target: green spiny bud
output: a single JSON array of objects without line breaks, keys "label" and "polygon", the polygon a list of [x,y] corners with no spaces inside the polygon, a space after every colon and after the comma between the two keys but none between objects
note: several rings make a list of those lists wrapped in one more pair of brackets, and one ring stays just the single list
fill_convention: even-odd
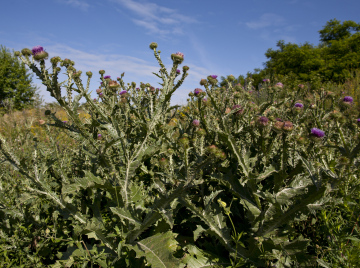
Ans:
[{"label": "green spiny bud", "polygon": [[82,71],[76,71],[78,72],[74,72],[73,75],[74,78],[80,78],[80,77],[82,73]]},{"label": "green spiny bud", "polygon": [[178,142],[179,142],[180,145],[184,148],[188,148],[189,144],[189,139],[187,137],[184,137],[180,138]]},{"label": "green spiny bud", "polygon": [[205,79],[201,79],[200,81],[200,85],[203,85],[204,86],[208,84],[207,80]]},{"label": "green spiny bud", "polygon": [[230,75],[226,78],[230,81],[234,81],[235,79],[236,78],[232,75]]},{"label": "green spiny bud", "polygon": [[86,72],[86,74],[90,79],[92,77],[93,73],[91,71],[87,71],[89,72]]},{"label": "green spiny bud", "polygon": [[189,67],[187,66],[183,66],[183,72],[185,72],[189,70]]},{"label": "green spiny bud", "polygon": [[105,74],[105,70],[99,70],[99,74],[101,75]]},{"label": "green spiny bud", "polygon": [[17,57],[21,55],[21,52],[19,51],[15,51],[14,54],[16,57]]},{"label": "green spiny bud", "polygon": [[25,48],[21,50],[21,52],[24,56],[28,56],[32,55],[32,51],[30,49],[26,48]]},{"label": "green spiny bud", "polygon": [[136,87],[136,83],[134,82],[132,82],[131,85],[134,89]]},{"label": "green spiny bud", "polygon": [[55,65],[62,60],[61,59],[59,56],[55,56],[57,57],[52,57],[50,60],[50,62],[54,65]]},{"label": "green spiny bud", "polygon": [[151,48],[149,49],[153,49],[152,50],[157,48],[158,44],[154,42],[152,42],[149,47]]}]

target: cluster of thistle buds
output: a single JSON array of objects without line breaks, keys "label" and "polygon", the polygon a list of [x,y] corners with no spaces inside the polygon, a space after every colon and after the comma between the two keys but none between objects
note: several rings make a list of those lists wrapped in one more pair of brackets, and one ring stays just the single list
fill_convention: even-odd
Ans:
[{"label": "cluster of thistle buds", "polygon": [[215,145],[211,145],[207,147],[207,152],[208,150],[209,155],[221,160],[225,160],[226,158],[226,154],[220,149]]},{"label": "cluster of thistle buds", "polygon": [[285,121],[283,122],[279,117],[273,125],[273,129],[277,132],[279,133],[284,132],[290,132],[292,131],[294,127],[292,122],[290,121]]}]

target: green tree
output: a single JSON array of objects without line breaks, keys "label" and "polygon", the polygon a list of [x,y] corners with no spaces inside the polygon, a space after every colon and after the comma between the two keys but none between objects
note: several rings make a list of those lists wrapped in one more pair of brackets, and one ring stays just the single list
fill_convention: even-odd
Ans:
[{"label": "green tree", "polygon": [[10,103],[13,109],[23,109],[27,107],[31,106],[36,102],[37,96],[37,89],[32,83],[32,76],[29,71],[21,61],[12,53],[5,47],[1,45],[0,48],[0,109],[7,109]]},{"label": "green tree", "polygon": [[349,38],[352,34],[352,32],[359,32],[360,30],[360,24],[356,23],[353,21],[345,21],[342,23],[338,20],[334,19],[327,22],[323,29],[319,31],[320,35],[320,41],[321,41],[327,44],[331,43],[331,41],[335,40],[339,40]]}]

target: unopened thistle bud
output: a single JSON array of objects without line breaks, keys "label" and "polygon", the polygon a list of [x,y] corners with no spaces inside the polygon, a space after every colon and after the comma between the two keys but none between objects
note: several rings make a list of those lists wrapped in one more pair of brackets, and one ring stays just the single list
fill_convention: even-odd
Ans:
[{"label": "unopened thistle bud", "polygon": [[262,116],[258,118],[257,122],[260,127],[264,127],[268,125],[269,119],[267,117],[263,116]]},{"label": "unopened thistle bud", "polygon": [[32,55],[32,51],[30,49],[26,48],[25,48],[21,50],[22,55],[27,56],[28,56]]},{"label": "unopened thistle bud", "polygon": [[155,49],[159,46],[158,45],[156,42],[152,42],[149,47],[150,47],[150,49],[154,50]]},{"label": "unopened thistle bud", "polygon": [[200,85],[203,85],[204,86],[208,84],[207,80],[205,79],[201,79],[200,81]]},{"label": "unopened thistle bud", "polygon": [[56,57],[52,57],[50,60],[50,62],[54,65],[55,65],[62,60],[61,59],[59,56],[54,56]]},{"label": "unopened thistle bud", "polygon": [[18,57],[21,55],[21,52],[19,51],[15,51],[14,54],[17,58]]},{"label": "unopened thistle bud", "polygon": [[231,82],[235,80],[235,77],[233,75],[229,75],[227,78],[227,80]]},{"label": "unopened thistle bud", "polygon": [[189,67],[187,66],[183,66],[183,72],[187,72],[189,69]]},{"label": "unopened thistle bud", "polygon": [[278,121],[276,121],[273,126],[273,130],[274,130],[279,133],[282,131],[284,124],[284,122]]},{"label": "unopened thistle bud", "polygon": [[189,144],[189,139],[187,137],[183,137],[178,140],[178,141],[180,145],[184,148],[188,148]]},{"label": "unopened thistle bud", "polygon": [[237,115],[241,115],[244,111],[241,106],[242,105],[235,105],[232,107],[233,108],[231,109],[237,111],[233,114]]},{"label": "unopened thistle bud", "polygon": [[112,89],[117,89],[120,85],[115,81],[111,80],[110,82],[109,80],[109,88]]},{"label": "unopened thistle bud", "polygon": [[292,122],[288,121],[285,121],[282,129],[287,132],[289,132],[293,130],[293,126]]},{"label": "unopened thistle bud", "polygon": [[205,136],[206,135],[206,131],[203,129],[200,128],[194,133],[200,136]]},{"label": "unopened thistle bud", "polygon": [[86,74],[89,78],[91,78],[93,74],[91,71],[87,71]]},{"label": "unopened thistle bud", "polygon": [[74,78],[80,78],[80,77],[82,73],[82,71],[76,71],[78,72],[74,72],[73,75]]},{"label": "unopened thistle bud", "polygon": [[168,159],[164,158],[161,158],[159,161],[159,166],[162,168],[166,168],[164,167],[168,166],[169,162]]},{"label": "unopened thistle bud", "polygon": [[99,70],[99,74],[101,75],[105,74],[105,70]]}]

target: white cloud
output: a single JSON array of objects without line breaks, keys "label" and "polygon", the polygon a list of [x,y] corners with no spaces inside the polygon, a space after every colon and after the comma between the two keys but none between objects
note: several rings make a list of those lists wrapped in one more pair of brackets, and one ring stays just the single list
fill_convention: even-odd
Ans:
[{"label": "white cloud", "polygon": [[89,7],[90,6],[87,2],[79,0],[58,0],[58,2],[73,6],[74,7],[79,8],[84,11],[86,11]]},{"label": "white cloud", "polygon": [[139,18],[135,19],[131,19],[134,23],[147,29],[149,34],[158,34],[164,36],[170,34],[182,34],[183,32],[180,25],[186,23],[193,23],[198,22],[191,17],[181,14],[177,10],[157,5],[158,4],[147,2],[143,2],[141,3],[134,0],[110,0],[129,10],[133,13]]},{"label": "white cloud", "polygon": [[265,14],[264,14],[257,20],[249,22],[246,23],[247,26],[252,29],[258,29],[273,26],[277,26],[281,25],[285,21],[283,17],[277,15],[272,13],[267,13]]}]

